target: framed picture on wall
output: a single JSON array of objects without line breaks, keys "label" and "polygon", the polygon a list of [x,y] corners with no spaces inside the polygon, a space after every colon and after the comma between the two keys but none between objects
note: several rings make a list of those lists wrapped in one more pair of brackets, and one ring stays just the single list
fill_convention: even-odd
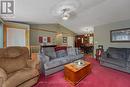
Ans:
[{"label": "framed picture on wall", "polygon": [[67,37],[63,37],[63,43],[67,43]]},{"label": "framed picture on wall", "polygon": [[51,43],[51,37],[47,37],[47,42],[50,43]]},{"label": "framed picture on wall", "polygon": [[43,37],[41,36],[39,36],[38,41],[39,43],[43,43]]},{"label": "framed picture on wall", "polygon": [[47,43],[47,37],[45,36],[43,36],[43,42],[46,43]]},{"label": "framed picture on wall", "polygon": [[126,29],[122,29],[114,30],[110,31],[110,36],[111,42],[130,42],[130,28],[124,28]]}]

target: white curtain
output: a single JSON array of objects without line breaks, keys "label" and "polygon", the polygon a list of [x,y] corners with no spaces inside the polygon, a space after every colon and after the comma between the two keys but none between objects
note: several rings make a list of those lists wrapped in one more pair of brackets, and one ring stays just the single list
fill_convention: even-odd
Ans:
[{"label": "white curtain", "polygon": [[18,29],[12,28],[8,28],[7,31],[7,47],[10,46],[26,46],[26,30],[24,29]]}]

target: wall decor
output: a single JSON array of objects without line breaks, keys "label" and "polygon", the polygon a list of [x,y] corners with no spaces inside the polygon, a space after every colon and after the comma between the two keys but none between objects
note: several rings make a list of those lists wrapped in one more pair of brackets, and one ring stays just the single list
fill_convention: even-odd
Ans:
[{"label": "wall decor", "polygon": [[63,37],[63,43],[67,43],[67,37]]},{"label": "wall decor", "polygon": [[46,43],[47,43],[47,37],[45,36],[43,36],[43,42]]},{"label": "wall decor", "polygon": [[47,37],[47,42],[50,43],[51,43],[51,37]]},{"label": "wall decor", "polygon": [[130,42],[130,28],[125,28],[125,29],[111,30],[110,33],[110,38],[111,42]]},{"label": "wall decor", "polygon": [[43,43],[43,37],[41,36],[39,36],[38,42],[41,43]]}]

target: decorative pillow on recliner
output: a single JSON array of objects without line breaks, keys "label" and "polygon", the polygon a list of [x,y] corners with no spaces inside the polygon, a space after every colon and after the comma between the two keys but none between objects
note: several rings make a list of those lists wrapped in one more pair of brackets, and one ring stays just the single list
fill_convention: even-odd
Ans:
[{"label": "decorative pillow on recliner", "polygon": [[110,47],[108,50],[108,52],[109,58],[120,59],[125,59],[126,57],[126,50],[122,48],[116,48]]},{"label": "decorative pillow on recliner", "polygon": [[1,67],[8,73],[14,72],[21,69],[26,67],[27,65],[27,63],[24,57],[20,56],[19,58],[0,58],[0,67]]}]

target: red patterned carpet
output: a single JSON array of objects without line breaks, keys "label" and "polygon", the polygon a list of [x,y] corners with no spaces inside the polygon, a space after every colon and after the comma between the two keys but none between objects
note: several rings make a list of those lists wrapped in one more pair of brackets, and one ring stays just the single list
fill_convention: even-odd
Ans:
[{"label": "red patterned carpet", "polygon": [[[112,69],[101,66],[95,59],[89,58],[86,60],[89,61],[92,63],[92,73],[87,76],[76,85],[75,87],[126,87],[130,87],[130,74],[122,72]],[[33,87],[73,87],[75,86],[70,85],[64,78],[64,71],[59,71],[61,72],[56,73],[45,78],[44,76],[41,76],[39,81],[36,86]]]}]

